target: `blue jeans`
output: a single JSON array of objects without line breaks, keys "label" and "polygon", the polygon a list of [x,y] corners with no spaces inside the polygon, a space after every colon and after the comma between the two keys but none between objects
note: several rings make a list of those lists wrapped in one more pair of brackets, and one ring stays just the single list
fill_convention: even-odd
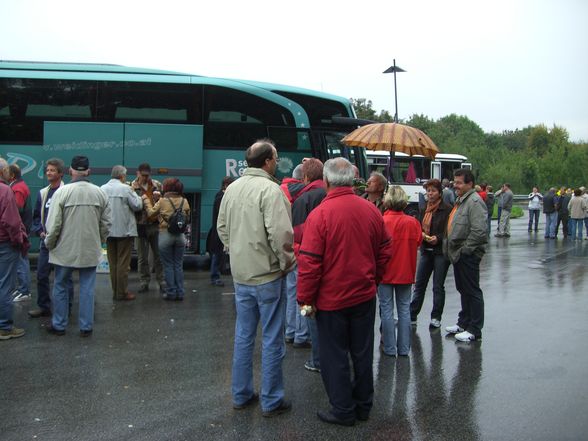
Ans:
[{"label": "blue jeans", "polygon": [[540,211],[540,209],[529,209],[529,214],[528,231],[531,231],[534,223],[534,230],[536,231],[538,230],[538,226]]},{"label": "blue jeans", "polygon": [[20,255],[19,251],[12,247],[11,242],[2,242],[0,245],[0,329],[5,330],[11,330],[13,326],[13,310],[12,293],[14,289],[16,277],[16,267]]},{"label": "blue jeans", "polygon": [[[41,239],[37,263],[37,306],[43,311],[51,311],[50,273],[53,268],[53,265],[49,263],[49,251],[45,246],[43,241]],[[73,280],[70,278],[68,282],[69,306],[71,307],[73,300]]]},{"label": "blue jeans", "polygon": [[220,279],[220,264],[222,256],[222,253],[212,253],[211,255],[210,272],[210,278],[212,282],[216,282],[215,281]]},{"label": "blue jeans", "polygon": [[297,284],[298,270],[296,269],[287,274],[286,279],[286,291],[287,295],[286,314],[286,338],[293,338],[295,343],[303,343],[309,340],[309,334],[307,322],[301,315],[296,296],[297,294]]},{"label": "blue jeans", "polygon": [[490,236],[491,232],[491,226],[492,214],[493,213],[489,212],[487,218],[487,235]]},{"label": "blue jeans", "polygon": [[73,271],[78,269],[79,275],[79,328],[83,331],[89,331],[93,329],[94,309],[94,302],[96,275],[96,267],[80,268],[76,268],[54,265],[55,269],[55,278],[52,299],[53,308],[52,323],[53,328],[59,330],[64,330],[68,324],[69,302],[69,288],[71,281]]},{"label": "blue jeans", "polygon": [[20,255],[17,264],[17,278],[16,289],[20,292],[24,294],[30,294],[30,286],[31,282],[30,269],[30,264],[28,254],[25,256]]},{"label": "blue jeans", "polygon": [[317,323],[315,318],[305,317],[302,319],[306,320],[309,331],[310,337],[312,342],[311,353],[311,362],[314,367],[320,368],[320,360],[319,339]]},{"label": "blue jeans", "polygon": [[172,234],[166,231],[160,231],[159,236],[159,253],[163,267],[164,278],[166,283],[166,293],[168,298],[177,298],[182,299],[184,296],[184,285],[183,260],[185,249],[185,238],[183,234]]},{"label": "blue jeans", "polygon": [[421,256],[417,270],[416,279],[410,309],[411,320],[415,322],[423,304],[428,283],[432,273],[433,275],[433,308],[431,314],[431,318],[441,320],[445,302],[445,289],[444,284],[450,264],[449,260],[442,254],[435,254],[431,251],[421,251]]},{"label": "blue jeans", "polygon": [[570,218],[569,223],[570,221],[570,227],[571,233],[570,231],[571,238],[572,240],[576,240],[576,235],[578,240],[582,240],[583,236],[583,223],[584,219],[580,219]]},{"label": "blue jeans", "polygon": [[546,219],[545,234],[545,238],[555,238],[556,236],[556,228],[558,216],[558,212],[555,212],[551,213],[545,213]]},{"label": "blue jeans", "polygon": [[284,390],[282,368],[282,361],[285,355],[284,322],[286,301],[285,288],[286,277],[282,277],[274,281],[260,285],[253,286],[234,283],[236,311],[237,312],[232,372],[232,389],[233,401],[235,405],[241,405],[250,399],[254,393],[253,380],[253,353],[258,323],[261,320],[262,337],[261,390],[261,406],[263,411],[272,411],[280,405],[284,397]]},{"label": "blue jeans", "polygon": [[[378,296],[380,303],[380,308],[384,346],[384,353],[388,355],[408,355],[410,348],[411,331],[410,314],[411,284],[381,284],[378,288]],[[394,300],[396,301],[398,320],[398,336],[396,332],[394,318]]]}]

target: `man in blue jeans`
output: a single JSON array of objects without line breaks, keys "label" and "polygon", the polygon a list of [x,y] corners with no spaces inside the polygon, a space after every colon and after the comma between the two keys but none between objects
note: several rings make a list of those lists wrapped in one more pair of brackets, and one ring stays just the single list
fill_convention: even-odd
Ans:
[{"label": "man in blue jeans", "polygon": [[93,322],[96,269],[101,251],[101,244],[105,242],[111,226],[110,208],[106,194],[97,186],[89,182],[89,159],[84,156],[75,156],[72,160],[70,170],[72,182],[56,191],[53,197],[46,224],[45,245],[49,251],[49,262],[55,266],[55,279],[52,298],[53,304],[52,325],[47,328],[48,333],[60,336],[64,335],[68,322],[69,309],[68,304],[69,297],[68,292],[69,281],[74,270],[78,270],[80,291],[79,310],[80,337],[89,337],[93,331]]},{"label": "man in blue jeans", "polygon": [[238,410],[245,409],[260,399],[253,386],[253,350],[259,321],[261,321],[262,338],[261,408],[263,417],[272,417],[290,410],[292,404],[284,398],[282,363],[285,353],[284,329],[286,298],[285,286],[286,276],[295,266],[290,204],[274,177],[278,160],[277,150],[270,140],[261,140],[254,143],[246,152],[247,168],[242,176],[227,188],[220,207],[217,224],[219,237],[229,252],[235,289],[236,319],[232,377],[233,408]]}]

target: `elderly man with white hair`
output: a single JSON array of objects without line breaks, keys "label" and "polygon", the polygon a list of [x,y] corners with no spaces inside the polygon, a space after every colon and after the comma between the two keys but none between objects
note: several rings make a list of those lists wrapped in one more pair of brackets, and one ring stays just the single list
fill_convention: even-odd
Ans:
[{"label": "elderly man with white hair", "polygon": [[[356,419],[367,420],[373,403],[373,375],[372,371],[376,298],[376,288],[392,255],[391,242],[385,229],[382,215],[372,202],[356,196],[353,191],[354,170],[352,164],[344,158],[335,158],[324,163],[323,174],[327,195],[307,218],[299,254],[298,300],[306,314],[316,313],[320,350],[321,375],[331,406],[330,410],[318,412],[318,418],[327,423],[350,426],[355,424]],[[353,364],[353,380],[350,372],[349,355]]]},{"label": "elderly man with white hair", "polygon": [[108,183],[104,184],[101,188],[108,197],[111,211],[112,223],[107,240],[107,254],[109,263],[111,284],[114,301],[130,301],[136,298],[135,294],[128,291],[128,276],[130,267],[133,242],[137,235],[137,227],[134,213],[142,210],[143,206],[141,197],[126,183],[127,169],[121,165],[115,165],[111,172],[111,178]]}]

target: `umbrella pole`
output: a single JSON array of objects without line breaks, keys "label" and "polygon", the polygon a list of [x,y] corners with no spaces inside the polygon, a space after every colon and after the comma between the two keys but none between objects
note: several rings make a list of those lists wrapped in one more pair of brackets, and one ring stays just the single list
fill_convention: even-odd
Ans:
[{"label": "umbrella pole", "polygon": [[396,67],[395,58],[393,61],[394,71],[393,69],[394,78],[394,82],[395,102],[395,115],[394,119],[397,124],[398,122],[398,113],[397,98],[397,94],[396,75]]}]

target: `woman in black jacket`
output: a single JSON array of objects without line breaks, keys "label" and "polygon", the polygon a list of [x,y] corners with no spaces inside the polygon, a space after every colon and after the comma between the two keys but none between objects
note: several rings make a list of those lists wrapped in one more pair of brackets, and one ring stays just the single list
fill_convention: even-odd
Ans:
[{"label": "woman in black jacket", "polygon": [[443,254],[442,241],[452,207],[443,202],[441,182],[437,179],[431,179],[425,185],[427,200],[426,208],[420,213],[420,217],[424,238],[421,248],[421,254],[418,266],[412,299],[410,307],[412,324],[416,325],[417,317],[422,307],[426,290],[431,274],[433,274],[433,308],[431,315],[430,327],[440,328],[441,321],[445,300],[445,289],[444,285],[450,262]]}]

